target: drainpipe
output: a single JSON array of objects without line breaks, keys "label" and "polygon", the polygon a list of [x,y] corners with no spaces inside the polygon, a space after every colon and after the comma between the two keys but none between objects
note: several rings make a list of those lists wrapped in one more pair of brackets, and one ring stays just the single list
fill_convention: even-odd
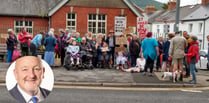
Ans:
[{"label": "drainpipe", "polygon": [[204,22],[203,35],[203,49],[204,51],[205,41],[205,28],[206,24],[205,23],[206,19],[205,18]]},{"label": "drainpipe", "polygon": [[51,16],[49,16],[49,31],[51,27]]}]

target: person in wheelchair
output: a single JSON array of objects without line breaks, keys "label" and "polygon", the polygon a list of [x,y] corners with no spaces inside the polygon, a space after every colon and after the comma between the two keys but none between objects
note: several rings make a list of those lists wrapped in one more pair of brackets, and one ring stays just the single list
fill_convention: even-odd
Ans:
[{"label": "person in wheelchair", "polygon": [[110,48],[107,46],[109,45],[105,42],[101,43],[104,44],[98,48],[101,54],[100,53],[100,58],[99,59],[102,67],[103,69],[105,65],[109,65],[110,55],[109,56]]},{"label": "person in wheelchair", "polygon": [[86,64],[87,58],[89,55],[90,57],[90,51],[92,51],[90,44],[87,42],[85,37],[83,37],[81,42],[80,45],[80,54],[82,59],[82,63]]},{"label": "person in wheelchair", "polygon": [[123,44],[121,44],[119,48],[121,49],[116,53],[116,69],[121,69],[122,71],[126,71],[125,70],[124,66],[127,61],[128,64],[127,56],[126,58],[127,53],[126,55],[127,51]]},{"label": "person in wheelchair", "polygon": [[72,45],[69,45],[67,48],[67,56],[70,57],[71,63],[71,65],[74,65],[74,59],[76,59],[77,60],[76,65],[79,65],[79,51],[80,47],[76,45],[78,44],[77,43],[75,39],[72,40]]}]

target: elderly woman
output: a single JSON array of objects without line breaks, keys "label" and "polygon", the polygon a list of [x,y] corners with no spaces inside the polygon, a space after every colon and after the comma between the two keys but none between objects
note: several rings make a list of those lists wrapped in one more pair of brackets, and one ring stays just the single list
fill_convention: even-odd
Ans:
[{"label": "elderly woman", "polygon": [[7,46],[7,51],[8,55],[7,58],[7,62],[11,63],[12,62],[13,50],[17,48],[17,44],[18,44],[17,38],[14,34],[14,33],[12,29],[8,29],[8,31],[9,37],[8,37],[6,42]]},{"label": "elderly woman", "polygon": [[56,40],[53,35],[55,34],[51,31],[49,31],[48,35],[49,35],[46,39],[45,37],[44,43],[46,50],[45,49],[44,59],[51,67],[54,63],[54,53],[56,44]]},{"label": "elderly woman", "polygon": [[81,41],[80,34],[81,33],[77,32],[75,34],[75,40],[80,43]]},{"label": "elderly woman", "polygon": [[131,65],[132,67],[136,66],[136,61],[139,56],[140,50],[141,50],[141,46],[136,35],[134,35],[133,38],[130,43],[129,48],[130,53],[131,57]]},{"label": "elderly woman", "polygon": [[33,39],[30,44],[30,51],[32,54],[32,56],[37,56],[36,51],[38,49],[41,47],[41,42],[43,38],[44,33],[42,32],[40,32],[40,33],[36,35]]},{"label": "elderly woman", "polygon": [[142,50],[141,50],[143,53],[143,55],[146,60],[145,68],[144,73],[145,76],[148,68],[150,69],[150,73],[149,76],[152,76],[153,68],[154,64],[154,60],[156,60],[158,55],[159,55],[158,44],[157,40],[154,38],[152,38],[152,32],[148,32],[146,36],[147,38],[144,39],[142,43]]}]

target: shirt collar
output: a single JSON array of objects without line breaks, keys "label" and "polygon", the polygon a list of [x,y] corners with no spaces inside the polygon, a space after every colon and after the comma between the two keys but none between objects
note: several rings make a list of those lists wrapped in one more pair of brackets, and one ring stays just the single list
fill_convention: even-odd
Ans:
[{"label": "shirt collar", "polygon": [[[27,103],[32,103],[31,98],[33,97],[29,95],[20,88],[19,85],[17,87],[20,92],[24,98],[26,102]],[[44,98],[40,90],[40,87],[38,90],[38,93],[34,96],[38,98],[38,102],[44,101],[43,100]]]}]

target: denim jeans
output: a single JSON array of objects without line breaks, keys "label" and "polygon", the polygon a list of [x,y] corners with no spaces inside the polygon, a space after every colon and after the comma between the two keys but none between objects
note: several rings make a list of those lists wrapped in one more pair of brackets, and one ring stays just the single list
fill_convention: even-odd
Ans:
[{"label": "denim jeans", "polygon": [[190,63],[190,70],[192,74],[192,79],[195,83],[197,81],[196,78],[195,63]]},{"label": "denim jeans", "polygon": [[12,62],[13,50],[7,50],[7,55],[8,53],[7,58],[7,62],[10,63]]}]

